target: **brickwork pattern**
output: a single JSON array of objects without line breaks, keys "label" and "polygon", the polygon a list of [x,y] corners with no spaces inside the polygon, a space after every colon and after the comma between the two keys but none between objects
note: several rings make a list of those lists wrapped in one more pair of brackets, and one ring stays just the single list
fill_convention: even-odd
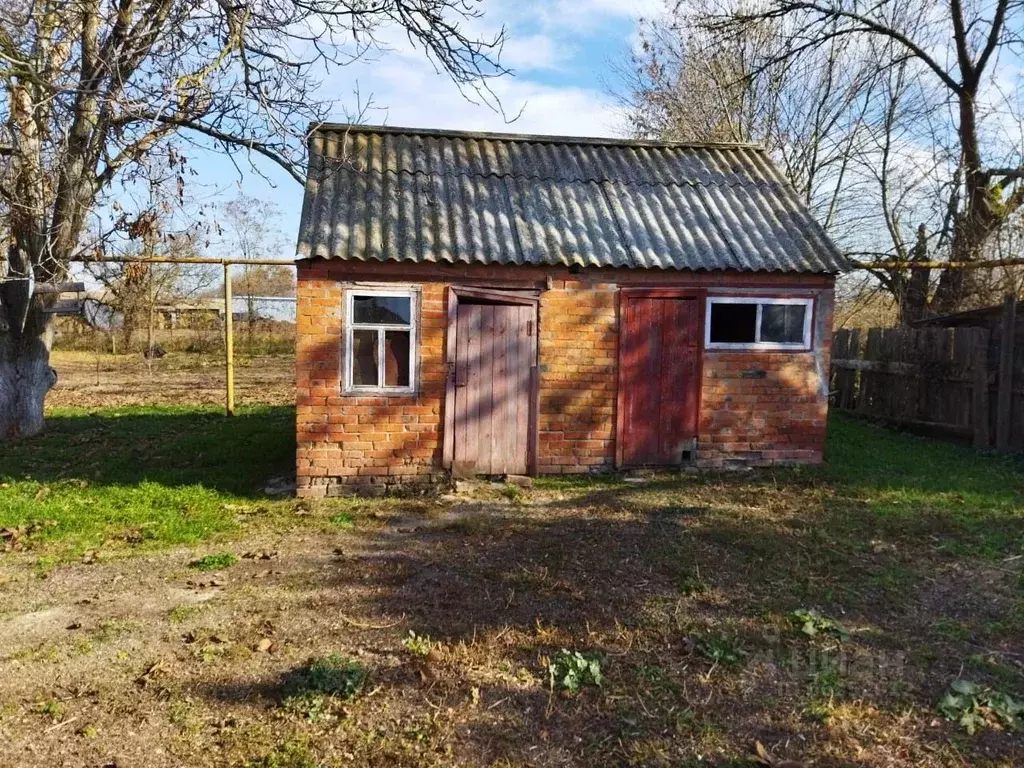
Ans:
[{"label": "brickwork pattern", "polygon": [[[296,368],[297,398],[297,476],[300,496],[324,496],[347,492],[352,485],[381,492],[396,485],[441,483],[441,456],[445,387],[446,289],[453,283],[481,279],[473,268],[418,275],[415,270],[372,269],[373,279],[421,286],[417,394],[413,396],[350,396],[342,393],[343,294],[350,281],[368,279],[346,262],[311,261],[299,263]],[[632,272],[604,281],[568,275],[546,281],[539,308],[539,469],[540,473],[576,473],[614,468],[618,338],[617,297],[619,284],[666,286],[664,276]],[[813,463],[822,460],[827,406],[820,372],[827,371],[831,316],[818,319],[817,327],[829,329],[812,353],[704,352],[698,461],[707,466]],[[525,268],[501,267],[484,273],[521,281],[545,277]],[[819,303],[823,312],[831,311],[831,282]],[[738,290],[750,277],[736,275]]]}]

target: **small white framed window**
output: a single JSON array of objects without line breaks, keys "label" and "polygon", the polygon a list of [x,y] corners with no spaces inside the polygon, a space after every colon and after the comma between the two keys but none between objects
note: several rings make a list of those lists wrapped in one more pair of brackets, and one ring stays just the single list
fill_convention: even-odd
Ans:
[{"label": "small white framed window", "polygon": [[813,298],[787,298],[731,297],[708,297],[706,304],[705,331],[705,348],[712,349],[808,350],[811,346],[812,332]]},{"label": "small white framed window", "polygon": [[390,394],[409,394],[415,392],[416,380],[416,357],[418,322],[417,291],[410,289],[361,288],[353,287],[345,293],[344,387],[345,393]]}]

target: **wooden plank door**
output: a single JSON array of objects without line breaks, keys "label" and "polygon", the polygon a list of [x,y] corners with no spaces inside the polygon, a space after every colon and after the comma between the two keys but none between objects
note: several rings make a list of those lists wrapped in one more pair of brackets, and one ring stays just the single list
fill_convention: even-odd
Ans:
[{"label": "wooden plank door", "polygon": [[461,474],[526,474],[528,467],[528,452],[530,421],[530,372],[536,361],[535,306],[460,302],[457,310],[455,388],[454,469]]},{"label": "wooden plank door", "polygon": [[656,297],[630,296],[623,294],[621,307],[620,390],[622,461],[623,465],[678,465],[692,455],[697,435],[701,344],[700,335],[700,300],[696,297]]}]

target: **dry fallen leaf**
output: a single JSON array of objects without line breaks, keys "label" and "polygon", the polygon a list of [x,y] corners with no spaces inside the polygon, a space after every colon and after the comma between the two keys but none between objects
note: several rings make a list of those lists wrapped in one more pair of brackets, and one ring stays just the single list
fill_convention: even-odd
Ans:
[{"label": "dry fallen leaf", "polygon": [[760,741],[755,741],[755,753],[748,758],[753,762],[773,768],[805,768],[801,762],[785,760],[780,761],[773,757]]},{"label": "dry fallen leaf", "polygon": [[756,741],[755,746],[755,755],[752,756],[752,760],[761,764],[771,766],[772,764],[772,760],[770,755],[760,741]]},{"label": "dry fallen leaf", "polygon": [[153,683],[157,677],[163,674],[166,670],[163,660],[159,660],[149,666],[145,672],[135,682],[142,687],[146,687]]},{"label": "dry fallen leaf", "polygon": [[243,559],[262,560],[267,560],[276,559],[279,553],[275,551],[256,550],[258,551],[253,551],[243,554]]}]

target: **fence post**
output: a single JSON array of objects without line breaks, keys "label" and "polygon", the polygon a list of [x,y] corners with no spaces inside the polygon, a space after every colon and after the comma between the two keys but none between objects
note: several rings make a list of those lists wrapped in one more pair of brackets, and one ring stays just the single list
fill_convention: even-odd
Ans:
[{"label": "fence post", "polygon": [[[830,375],[830,406],[842,409],[842,404],[844,397],[844,370],[836,364],[838,360],[843,360],[847,357],[846,350],[849,331],[842,329],[834,332],[832,337]],[[835,389],[831,390],[831,382],[834,382]]]},{"label": "fence post", "polygon": [[[875,394],[875,382],[876,376],[873,371],[869,371],[868,367],[864,366],[860,372],[860,386],[858,394],[857,411],[864,415],[882,415],[878,413],[871,414],[872,400]],[[868,330],[863,359],[866,363],[881,360],[881,328],[873,328]]]},{"label": "fence post", "polygon": [[234,378],[233,355],[233,306],[230,267],[230,263],[223,263],[224,283],[225,325],[225,353],[226,375],[226,413],[229,417],[234,415]]},{"label": "fence post", "polygon": [[[857,376],[857,371],[852,369],[845,372],[845,398],[842,407],[847,410],[854,410],[856,402],[856,397],[855,388]],[[847,345],[847,353],[846,357],[849,359],[860,359],[860,329],[853,329],[850,334]]]},{"label": "fence post", "polygon": [[996,419],[996,449],[1002,451],[1008,450],[1010,444],[1013,366],[1017,300],[1015,295],[1006,295],[1002,311]]},{"label": "fence post", "polygon": [[984,450],[990,448],[989,421],[990,413],[989,398],[988,355],[989,333],[985,328],[977,328],[973,330],[971,363],[972,369],[972,406],[971,419],[973,431],[973,443],[975,448]]}]

